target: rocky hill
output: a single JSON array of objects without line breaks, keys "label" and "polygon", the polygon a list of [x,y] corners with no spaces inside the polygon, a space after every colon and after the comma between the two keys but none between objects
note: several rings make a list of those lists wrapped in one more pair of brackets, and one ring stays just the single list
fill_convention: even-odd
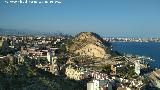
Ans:
[{"label": "rocky hill", "polygon": [[91,32],[81,32],[72,39],[72,44],[69,45],[68,48],[69,53],[74,54],[80,56],[84,56],[92,58],[101,58],[106,59],[110,57],[111,56],[110,52],[111,54],[111,47],[110,43],[103,40],[98,34]]}]

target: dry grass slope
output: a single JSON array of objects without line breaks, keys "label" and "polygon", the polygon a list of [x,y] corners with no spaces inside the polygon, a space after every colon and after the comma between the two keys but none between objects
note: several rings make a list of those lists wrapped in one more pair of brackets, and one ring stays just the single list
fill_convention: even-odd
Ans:
[{"label": "dry grass slope", "polygon": [[90,57],[93,58],[93,57],[98,58],[106,58],[110,57],[109,52],[110,54],[110,44],[104,41],[100,36],[95,33],[89,32],[81,32],[83,33],[79,33],[78,36],[77,34],[73,40],[73,44],[69,46],[69,52],[77,55]]}]

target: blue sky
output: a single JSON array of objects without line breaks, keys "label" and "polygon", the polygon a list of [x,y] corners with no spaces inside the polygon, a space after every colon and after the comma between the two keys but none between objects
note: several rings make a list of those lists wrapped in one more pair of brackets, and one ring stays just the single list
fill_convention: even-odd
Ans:
[{"label": "blue sky", "polygon": [[[0,3],[0,27],[3,28],[15,29],[24,30],[31,30],[47,32],[56,32],[56,31],[73,34],[83,31],[90,31],[98,33],[102,35],[103,36],[110,36],[131,37],[160,37],[160,0],[58,0],[62,2],[61,4],[50,5],[48,4],[43,5],[33,4],[14,4],[16,5],[9,4],[5,4],[3,0],[1,0]],[[40,0],[43,1],[45,0]]]}]

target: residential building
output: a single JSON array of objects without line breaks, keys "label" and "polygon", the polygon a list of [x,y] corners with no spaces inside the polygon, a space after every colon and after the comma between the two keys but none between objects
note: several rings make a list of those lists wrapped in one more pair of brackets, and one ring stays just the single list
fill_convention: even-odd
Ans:
[{"label": "residential building", "polygon": [[113,88],[112,87],[112,83],[108,80],[97,80],[95,79],[87,83],[87,90],[112,90]]},{"label": "residential building", "polygon": [[140,61],[138,59],[135,63],[135,71],[137,75],[140,75],[140,69],[141,71],[140,65]]}]

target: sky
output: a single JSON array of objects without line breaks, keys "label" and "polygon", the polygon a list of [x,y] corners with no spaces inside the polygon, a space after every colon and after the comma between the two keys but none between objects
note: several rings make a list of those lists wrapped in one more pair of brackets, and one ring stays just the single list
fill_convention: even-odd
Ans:
[{"label": "sky", "polygon": [[[59,0],[62,4],[19,4],[21,3],[13,4],[10,3],[8,4],[4,2],[5,0],[1,0],[0,3],[0,28],[12,29],[23,30],[30,30],[44,32],[59,32],[73,34],[73,35],[77,33],[87,31],[91,32],[95,32],[105,37],[160,37],[160,0]],[[36,0],[39,1],[45,1],[43,0]]]}]

